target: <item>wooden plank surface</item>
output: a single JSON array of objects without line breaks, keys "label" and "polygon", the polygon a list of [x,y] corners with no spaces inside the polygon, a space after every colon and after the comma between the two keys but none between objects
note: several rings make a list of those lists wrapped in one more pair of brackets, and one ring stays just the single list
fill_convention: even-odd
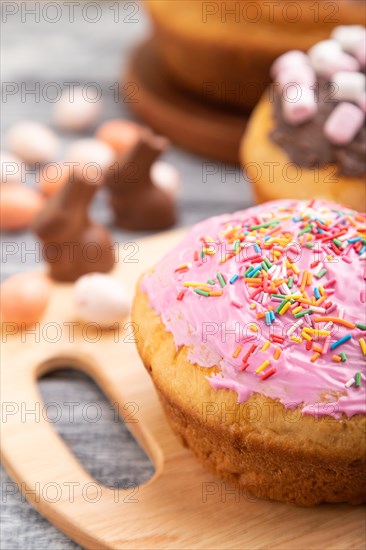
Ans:
[{"label": "wooden plank surface", "polygon": [[[258,500],[237,491],[205,471],[196,461],[190,452],[182,447],[169,428],[151,382],[137,354],[128,320],[122,320],[118,331],[105,331],[99,339],[90,332],[87,338],[82,326],[76,326],[73,339],[65,328],[76,321],[71,304],[72,285],[55,285],[50,305],[40,327],[40,339],[35,342],[26,339],[21,331],[9,338],[3,349],[3,365],[1,383],[3,400],[19,407],[15,410],[9,409],[2,426],[2,458],[12,477],[27,488],[29,501],[69,536],[86,548],[140,549],[175,548],[233,548],[305,550],[309,548],[340,549],[362,548],[364,544],[365,516],[363,507],[325,505],[309,509]],[[113,490],[97,483],[80,464],[42,414],[22,417],[22,408],[33,411],[41,400],[36,384],[37,376],[66,363],[87,372],[101,387],[112,403],[116,403],[131,432],[153,461],[156,471],[151,480],[132,489]],[[137,263],[117,264],[114,274],[132,292],[139,275],[181,238],[181,230],[148,238],[139,242]],[[57,342],[52,342],[43,329],[55,322],[62,329]],[[133,327],[137,339],[139,327]],[[69,491],[73,485],[72,499]]]}]

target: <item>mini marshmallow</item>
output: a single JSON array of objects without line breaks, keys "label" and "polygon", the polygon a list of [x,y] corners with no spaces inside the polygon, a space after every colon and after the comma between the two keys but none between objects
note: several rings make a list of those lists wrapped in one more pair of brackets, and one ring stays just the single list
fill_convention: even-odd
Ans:
[{"label": "mini marshmallow", "polygon": [[317,112],[317,104],[315,100],[315,96],[313,91],[306,88],[300,88],[297,100],[295,101],[290,101],[284,97],[282,100],[282,109],[284,118],[290,125],[298,125],[314,118]]},{"label": "mini marshmallow", "polygon": [[311,48],[309,49],[308,54],[312,65],[316,73],[327,78],[331,78],[334,73],[341,71],[359,71],[359,62],[352,56],[342,51],[339,43],[334,40],[325,40],[316,44]]},{"label": "mini marshmallow", "polygon": [[358,105],[366,115],[366,92],[364,92],[361,96],[358,101]]},{"label": "mini marshmallow", "polygon": [[99,140],[91,138],[87,138],[78,140],[71,144],[66,153],[66,160],[75,164],[70,170],[74,169],[77,173],[81,174],[92,183],[98,183],[104,170],[108,169],[113,164],[115,157],[115,151],[107,144]]},{"label": "mini marshmallow", "polygon": [[353,53],[358,44],[360,38],[366,34],[366,30],[363,26],[359,25],[342,25],[334,28],[330,37],[335,40],[339,43],[343,50],[349,53]]},{"label": "mini marshmallow", "polygon": [[1,183],[21,182],[22,177],[22,160],[18,157],[12,154],[5,151],[1,151],[0,156]]},{"label": "mini marshmallow", "polygon": [[309,65],[310,62],[308,56],[303,52],[299,50],[293,50],[283,54],[276,59],[272,65],[270,71],[272,78],[276,78],[279,73],[292,67],[297,66]]},{"label": "mini marshmallow", "polygon": [[75,282],[73,295],[76,314],[78,318],[85,322],[96,323],[103,328],[111,327],[115,322],[123,322],[130,309],[130,301],[125,287],[115,279],[108,275],[99,273],[91,273],[81,277]]},{"label": "mini marshmallow", "polygon": [[365,32],[358,40],[352,53],[356,58],[362,67],[365,67],[366,63],[366,30]]},{"label": "mini marshmallow", "polygon": [[276,78],[282,90],[288,83],[293,83],[297,84],[302,87],[307,87],[309,88],[315,85],[316,77],[315,72],[311,66],[307,65],[300,65],[296,66],[291,66],[286,69],[281,70],[277,75]]},{"label": "mini marshmallow", "polygon": [[364,119],[364,115],[361,109],[351,103],[343,102],[338,104],[332,112],[325,123],[324,128],[324,133],[330,142],[335,145],[347,145],[352,141],[363,125]]},{"label": "mini marshmallow", "polygon": [[56,125],[60,128],[71,131],[78,132],[89,129],[91,127],[95,124],[99,117],[101,112],[101,99],[95,102],[91,102],[82,87],[78,87],[71,90],[65,90],[60,99],[54,106],[54,120]]},{"label": "mini marshmallow", "polygon": [[362,96],[365,91],[365,85],[366,79],[364,74],[357,72],[338,72],[333,75],[332,81],[336,87],[336,94],[335,96],[338,101],[351,101],[357,103]]},{"label": "mini marshmallow", "polygon": [[59,147],[59,141],[55,133],[45,126],[36,122],[28,121],[24,121],[16,124],[9,129],[6,136],[6,140],[9,150],[29,164],[33,164],[38,162],[42,164],[52,159],[56,154]]},{"label": "mini marshmallow", "polygon": [[181,179],[179,171],[172,165],[166,162],[161,161],[157,161],[152,165],[150,174],[152,180],[155,185],[175,199],[179,192],[181,187]]}]

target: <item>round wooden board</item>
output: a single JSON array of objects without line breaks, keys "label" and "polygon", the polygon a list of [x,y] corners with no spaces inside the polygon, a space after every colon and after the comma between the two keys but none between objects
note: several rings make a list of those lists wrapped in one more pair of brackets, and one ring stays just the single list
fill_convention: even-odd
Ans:
[{"label": "round wooden board", "polygon": [[151,39],[138,46],[132,54],[129,66],[123,82],[123,101],[129,105],[135,114],[158,132],[168,137],[176,144],[194,153],[227,163],[239,163],[239,145],[245,129],[249,113],[242,110],[212,104],[204,101],[182,89],[169,77],[158,56],[153,38]]},{"label": "round wooden board", "polygon": [[[184,448],[169,428],[150,378],[139,359],[134,341],[139,337],[138,328],[124,318],[116,330],[103,331],[100,336],[88,330],[75,319],[71,304],[72,284],[54,284],[50,304],[40,325],[28,332],[23,327],[3,326],[0,388],[2,401],[1,430],[1,458],[10,475],[35,508],[71,538],[87,549],[145,549],[237,549],[306,550],[310,548],[330,550],[359,549],[365,546],[365,521],[364,508],[347,505],[326,505],[310,508],[302,508],[282,503],[262,501],[232,487],[204,470],[189,450]],[[150,481],[134,489],[111,489],[97,483],[81,465],[47,419],[36,380],[44,373],[67,365],[82,370],[94,378],[121,416],[125,418],[126,425],[154,463],[156,472]],[[133,257],[121,244],[119,258],[112,275],[123,283],[132,296],[138,277],[183,237],[184,229],[148,237],[138,242]],[[136,413],[131,421],[131,405]],[[55,325],[59,331],[55,340]]]}]

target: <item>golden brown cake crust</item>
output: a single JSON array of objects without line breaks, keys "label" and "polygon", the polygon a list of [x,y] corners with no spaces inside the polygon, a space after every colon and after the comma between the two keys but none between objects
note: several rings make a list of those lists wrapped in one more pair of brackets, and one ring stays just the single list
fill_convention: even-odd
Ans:
[{"label": "golden brown cake crust", "polygon": [[292,49],[306,50],[315,43],[329,37],[332,28],[340,24],[363,24],[365,13],[363,3],[352,0],[333,2],[322,0],[315,3],[307,0],[298,4],[285,0],[277,0],[271,7],[267,0],[228,0],[210,3],[199,0],[147,0],[145,4],[152,18],[155,29],[155,37],[160,55],[170,74],[182,85],[207,100],[252,108],[256,104],[269,81],[270,64],[281,54]]},{"label": "golden brown cake crust", "polygon": [[364,415],[358,415],[338,421],[328,416],[318,418],[308,415],[302,416],[300,407],[290,410],[279,403],[262,395],[254,394],[244,403],[238,405],[236,393],[229,390],[214,391],[205,377],[216,369],[207,369],[191,363],[187,360],[188,347],[182,346],[176,350],[172,334],[166,331],[161,319],[150,306],[147,295],[142,292],[138,285],[132,311],[132,318],[139,328],[137,339],[138,350],[145,366],[152,378],[171,426],[182,442],[192,450],[201,463],[214,473],[235,484],[255,497],[290,502],[307,506],[323,502],[349,502],[355,504],[365,502],[366,494],[365,463],[366,452],[365,437],[366,419]]},{"label": "golden brown cake crust", "polygon": [[339,174],[337,166],[333,164],[316,170],[297,166],[291,160],[283,149],[272,141],[269,136],[273,128],[272,105],[266,92],[254,111],[247,126],[247,130],[241,142],[239,156],[243,170],[253,184],[256,202],[260,203],[276,199],[307,199],[316,197],[334,201],[360,211],[364,211],[366,200],[365,176],[352,177]]}]

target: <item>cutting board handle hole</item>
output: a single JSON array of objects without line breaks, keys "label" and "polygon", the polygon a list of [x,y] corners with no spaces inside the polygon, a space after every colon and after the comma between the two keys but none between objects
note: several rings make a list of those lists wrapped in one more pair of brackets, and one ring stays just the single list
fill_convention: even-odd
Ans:
[{"label": "cutting board handle hole", "polygon": [[[50,361],[40,366],[39,371],[38,384],[43,401],[41,414],[46,421],[52,424],[54,428],[79,461],[97,482],[114,489],[122,488],[131,491],[130,498],[134,498],[139,485],[146,483],[155,473],[154,466],[131,432],[131,428],[137,422],[138,405],[132,402],[113,404],[108,400],[96,382],[85,370],[68,366],[67,362],[62,365],[57,361]],[[97,439],[99,445],[94,445]]]}]

